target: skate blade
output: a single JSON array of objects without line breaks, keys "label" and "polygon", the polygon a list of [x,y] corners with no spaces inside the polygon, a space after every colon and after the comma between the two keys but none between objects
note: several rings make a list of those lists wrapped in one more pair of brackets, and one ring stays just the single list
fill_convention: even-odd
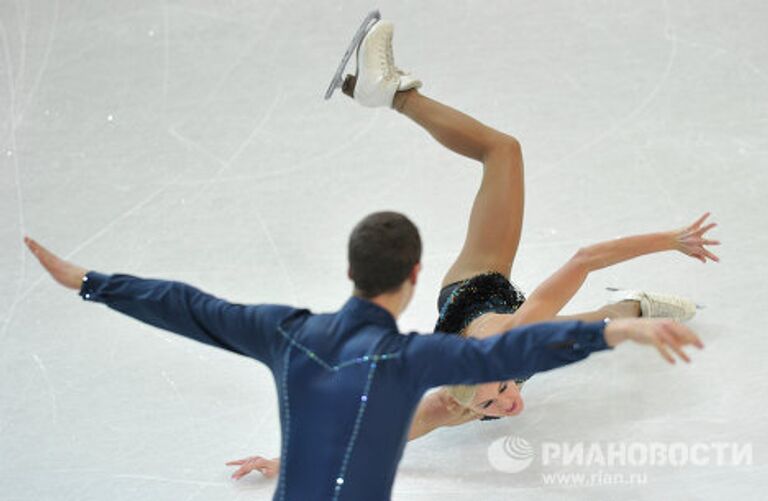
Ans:
[{"label": "skate blade", "polygon": [[342,75],[352,55],[353,55],[365,36],[375,23],[381,19],[381,15],[378,10],[374,10],[367,15],[356,32],[343,57],[334,75],[324,96],[325,100],[329,100],[337,88],[341,88],[343,84]]}]

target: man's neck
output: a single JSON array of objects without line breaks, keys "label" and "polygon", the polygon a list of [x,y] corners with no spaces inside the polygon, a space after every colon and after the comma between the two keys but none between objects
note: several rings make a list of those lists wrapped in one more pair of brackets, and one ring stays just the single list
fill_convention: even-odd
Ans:
[{"label": "man's neck", "polygon": [[355,291],[354,295],[360,298],[371,302],[379,306],[387,311],[397,320],[402,310],[403,299],[400,294],[381,294],[372,298],[366,298]]}]

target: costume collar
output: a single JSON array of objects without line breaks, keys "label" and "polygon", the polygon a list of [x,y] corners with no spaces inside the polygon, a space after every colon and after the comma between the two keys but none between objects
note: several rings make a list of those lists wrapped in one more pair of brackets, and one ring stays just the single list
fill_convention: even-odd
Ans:
[{"label": "costume collar", "polygon": [[378,305],[366,299],[352,295],[342,307],[341,311],[345,316],[348,315],[359,318],[364,318],[366,322],[390,328],[399,332],[396,321],[390,312]]}]

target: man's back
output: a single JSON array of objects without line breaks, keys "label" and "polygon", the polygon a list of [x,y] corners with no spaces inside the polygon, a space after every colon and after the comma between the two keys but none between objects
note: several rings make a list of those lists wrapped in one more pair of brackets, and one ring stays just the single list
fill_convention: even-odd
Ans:
[{"label": "man's back", "polygon": [[409,371],[402,365],[402,350],[409,337],[399,334],[394,320],[389,313],[372,303],[352,297],[340,312],[327,315],[312,315],[307,312],[295,314],[285,320],[279,328],[286,341],[283,358],[273,366],[280,402],[283,444],[281,474],[275,499],[388,499],[398,463],[403,451],[412,414],[425,389],[406,380]]}]

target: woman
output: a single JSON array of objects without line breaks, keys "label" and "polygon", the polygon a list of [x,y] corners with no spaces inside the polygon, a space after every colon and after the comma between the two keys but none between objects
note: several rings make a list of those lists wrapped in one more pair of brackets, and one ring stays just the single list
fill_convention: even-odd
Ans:
[{"label": "woman", "polygon": [[[624,300],[593,311],[567,317],[556,316],[577,292],[590,272],[650,253],[675,250],[704,262],[719,259],[705,247],[720,244],[704,236],[715,224],[705,224],[708,213],[684,229],[617,239],[583,248],[543,283],[525,300],[521,291],[509,281],[520,240],[524,205],[523,160],[519,142],[513,137],[493,129],[464,114],[419,93],[420,82],[394,66],[391,45],[393,25],[380,20],[368,32],[358,50],[358,70],[356,76],[347,76],[343,91],[365,106],[390,106],[422,127],[448,149],[482,163],[482,180],[471,211],[466,239],[459,255],[444,277],[438,303],[439,317],[435,331],[479,338],[490,336],[516,326],[557,318],[588,321],[641,316],[672,317],[682,321],[694,315],[695,305],[683,299],[646,293],[625,293]],[[452,426],[478,419],[490,419],[520,414],[524,407],[519,388],[523,381],[506,381],[467,387],[462,386],[441,389],[426,396],[418,407],[408,439],[414,439],[442,426]],[[238,479],[254,470],[272,478],[279,470],[279,460],[255,456],[226,463],[240,468],[231,476]],[[657,347],[668,360],[672,357],[663,347]]]}]

